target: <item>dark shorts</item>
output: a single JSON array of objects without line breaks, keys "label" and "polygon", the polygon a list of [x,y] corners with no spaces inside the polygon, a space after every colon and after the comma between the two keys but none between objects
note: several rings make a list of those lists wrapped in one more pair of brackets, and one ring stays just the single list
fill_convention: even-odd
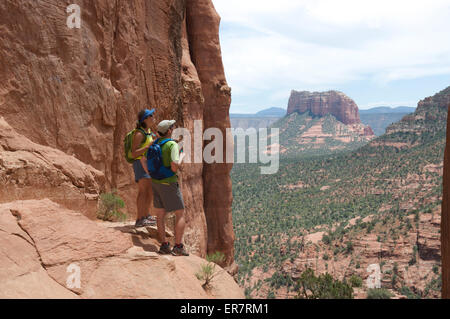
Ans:
[{"label": "dark shorts", "polygon": [[150,179],[151,179],[151,176],[147,174],[141,164],[140,160],[135,160],[133,163],[134,174],[135,176],[135,181],[136,183],[143,178]]},{"label": "dark shorts", "polygon": [[185,208],[182,194],[180,190],[178,182],[169,184],[159,184],[152,181],[153,203],[155,208],[163,208],[167,212],[171,212],[184,209]]}]

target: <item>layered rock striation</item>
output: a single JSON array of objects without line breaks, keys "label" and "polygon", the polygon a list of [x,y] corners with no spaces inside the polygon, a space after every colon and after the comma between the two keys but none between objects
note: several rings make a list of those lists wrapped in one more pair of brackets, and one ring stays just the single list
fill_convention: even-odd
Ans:
[{"label": "layered rock striation", "polygon": [[293,90],[289,99],[287,115],[294,113],[292,112],[304,113],[309,111],[312,115],[323,116],[327,114],[331,114],[344,124],[361,124],[358,107],[355,102],[343,93],[336,91],[319,92],[297,91]]},{"label": "layered rock striation", "polygon": [[[447,121],[446,142],[444,159],[443,182],[442,212],[440,233],[441,235],[441,245],[442,267],[442,298],[450,299],[450,206],[450,165],[450,122],[448,116]],[[448,106],[448,111],[450,114],[450,103]]]}]

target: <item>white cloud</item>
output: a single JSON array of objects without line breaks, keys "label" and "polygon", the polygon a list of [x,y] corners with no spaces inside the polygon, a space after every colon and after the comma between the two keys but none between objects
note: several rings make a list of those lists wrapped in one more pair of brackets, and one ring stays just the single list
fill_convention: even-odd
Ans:
[{"label": "white cloud", "polygon": [[235,95],[249,95],[271,90],[270,96],[279,96],[280,92],[288,92],[292,89],[320,90],[357,80],[361,81],[365,80],[382,85],[395,80],[412,79],[420,77],[441,74],[450,74],[450,44],[448,32],[450,31],[450,0],[413,1],[409,0],[277,0],[212,0],[222,19],[221,41],[226,74]]}]

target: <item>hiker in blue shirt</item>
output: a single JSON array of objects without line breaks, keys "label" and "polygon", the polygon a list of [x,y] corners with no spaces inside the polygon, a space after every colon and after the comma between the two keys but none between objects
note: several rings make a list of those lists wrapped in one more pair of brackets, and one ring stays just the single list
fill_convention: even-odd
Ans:
[{"label": "hiker in blue shirt", "polygon": [[[177,142],[169,138],[171,137],[176,120],[166,120],[159,123],[157,127],[159,137],[149,149],[147,153],[147,167],[152,178],[153,204],[157,219],[157,225],[159,237],[162,244],[159,251],[160,254],[171,254],[177,256],[188,256],[189,254],[182,242],[185,226],[184,208],[185,208],[182,194],[179,186],[177,173],[184,156],[180,151]],[[173,211],[176,217],[175,234],[175,245],[171,251],[170,244],[166,241],[165,230],[165,213]]]}]

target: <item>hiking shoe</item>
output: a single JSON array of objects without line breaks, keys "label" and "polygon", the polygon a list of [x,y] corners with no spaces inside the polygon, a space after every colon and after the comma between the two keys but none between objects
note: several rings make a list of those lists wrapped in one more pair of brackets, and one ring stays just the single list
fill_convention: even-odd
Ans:
[{"label": "hiking shoe", "polygon": [[189,256],[189,254],[186,250],[184,245],[182,244],[180,245],[175,245],[173,249],[172,250],[172,255],[177,256]]},{"label": "hiking shoe", "polygon": [[141,227],[152,226],[156,225],[156,218],[152,216],[146,216],[148,217],[144,217],[136,221],[135,226],[136,227]]},{"label": "hiking shoe", "polygon": [[170,248],[170,243],[166,242],[168,243],[164,243],[161,245],[158,253],[161,254],[171,254],[172,252]]},{"label": "hiking shoe", "polygon": [[136,220],[135,226],[136,228],[140,227],[144,227],[144,223],[143,223],[145,218],[141,218],[141,219]]},{"label": "hiking shoe", "polygon": [[156,222],[156,217],[152,216],[148,215],[150,216],[145,217],[143,220],[144,227],[145,226],[152,226],[156,225],[157,221]]}]

